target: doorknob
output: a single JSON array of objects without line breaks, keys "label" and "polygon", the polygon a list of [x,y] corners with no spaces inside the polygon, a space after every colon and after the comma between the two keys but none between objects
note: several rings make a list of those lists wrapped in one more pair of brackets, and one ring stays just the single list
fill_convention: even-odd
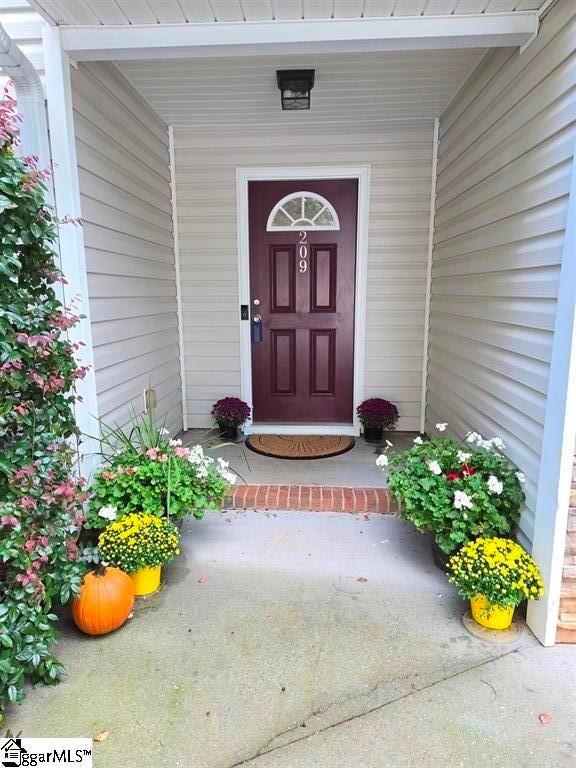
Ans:
[{"label": "doorknob", "polygon": [[254,314],[252,318],[253,322],[256,323],[262,323],[262,318],[260,314]]}]

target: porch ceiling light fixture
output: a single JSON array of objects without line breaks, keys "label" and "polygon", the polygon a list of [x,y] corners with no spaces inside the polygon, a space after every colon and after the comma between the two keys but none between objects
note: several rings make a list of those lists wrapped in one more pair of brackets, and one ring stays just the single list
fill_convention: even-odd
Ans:
[{"label": "porch ceiling light fixture", "polygon": [[278,70],[276,74],[278,86],[281,92],[281,102],[283,110],[305,110],[310,109],[310,92],[314,85],[315,72],[312,68],[307,70]]}]

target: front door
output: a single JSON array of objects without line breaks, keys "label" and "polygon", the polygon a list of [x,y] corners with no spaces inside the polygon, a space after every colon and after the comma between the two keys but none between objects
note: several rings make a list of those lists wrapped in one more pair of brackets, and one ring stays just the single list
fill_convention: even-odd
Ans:
[{"label": "front door", "polygon": [[358,182],[354,180],[307,181],[266,181],[249,183],[250,271],[251,298],[253,422],[298,423],[353,423],[355,272]]}]

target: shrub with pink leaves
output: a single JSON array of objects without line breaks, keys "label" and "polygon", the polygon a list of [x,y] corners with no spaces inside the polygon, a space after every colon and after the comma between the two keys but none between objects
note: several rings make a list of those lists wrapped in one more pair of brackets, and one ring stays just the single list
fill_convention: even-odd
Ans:
[{"label": "shrub with pink leaves", "polygon": [[37,170],[34,159],[22,160],[15,155],[15,139],[18,121],[13,100],[6,94],[0,108],[0,227],[1,237],[0,274],[0,726],[7,703],[22,701],[26,678],[33,683],[56,683],[63,668],[49,651],[56,638],[54,606],[63,603],[78,593],[85,568],[83,557],[77,545],[77,533],[83,519],[83,504],[87,497],[82,480],[74,472],[73,446],[78,435],[73,412],[75,381],[87,373],[74,360],[75,345],[67,338],[67,331],[77,319],[59,300],[54,282],[63,280],[56,266],[53,247],[57,234],[57,221],[45,202],[46,172]]}]

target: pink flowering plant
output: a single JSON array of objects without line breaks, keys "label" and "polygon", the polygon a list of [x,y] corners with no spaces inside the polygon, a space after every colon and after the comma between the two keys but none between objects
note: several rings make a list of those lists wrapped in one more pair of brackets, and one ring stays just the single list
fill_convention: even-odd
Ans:
[{"label": "pink flowering plant", "polygon": [[[388,453],[390,445],[375,461],[379,466],[388,468],[388,486],[394,497],[401,502],[399,516],[412,522],[419,530],[430,532],[444,553],[451,553],[459,549],[463,544],[480,536],[486,537],[507,535],[518,520],[521,507],[525,500],[522,484],[525,479],[503,452],[505,446],[500,438],[485,439],[477,433],[471,431],[463,441],[437,434],[428,439],[417,437],[411,448],[402,453]],[[447,430],[447,423],[436,424],[436,430],[441,433]]]},{"label": "pink flowering plant", "polygon": [[189,514],[200,520],[206,511],[220,509],[226,489],[237,480],[226,461],[208,456],[201,445],[185,446],[180,439],[172,439],[164,425],[158,429],[153,411],[146,415],[133,417],[131,426],[127,431],[102,425],[102,440],[104,447],[108,448],[106,464],[97,472],[91,486],[92,496],[89,503],[85,527],[89,529],[103,529],[110,523],[127,514],[140,512],[179,519]]},{"label": "pink flowering plant", "polygon": [[233,427],[237,427],[242,425],[250,418],[251,410],[247,403],[240,399],[235,397],[228,397],[218,400],[213,406],[212,413],[219,425]]},{"label": "pink flowering plant", "polygon": [[8,703],[23,701],[26,679],[35,684],[57,682],[63,669],[50,650],[57,637],[55,607],[77,594],[86,568],[83,555],[76,544],[86,496],[83,480],[74,472],[77,431],[72,407],[76,397],[75,384],[87,371],[74,360],[78,346],[68,339],[68,331],[78,319],[59,300],[54,284],[65,282],[57,267],[54,248],[58,223],[45,202],[45,172],[38,170],[35,158],[21,159],[14,154],[18,124],[14,102],[6,92],[0,106],[0,225],[1,241],[0,272],[0,725]]},{"label": "pink flowering plant", "polygon": [[357,414],[360,421],[364,427],[373,428],[381,428],[387,431],[394,429],[399,417],[399,413],[397,407],[389,401],[381,398],[371,398],[362,402],[357,408]]}]

